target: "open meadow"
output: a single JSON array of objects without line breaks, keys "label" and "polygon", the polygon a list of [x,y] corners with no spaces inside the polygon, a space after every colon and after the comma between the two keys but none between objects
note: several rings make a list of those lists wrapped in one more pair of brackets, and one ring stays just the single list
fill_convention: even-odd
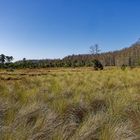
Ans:
[{"label": "open meadow", "polygon": [[12,72],[9,72],[5,70],[0,70],[0,140],[139,140],[140,138],[140,69],[138,68],[122,70],[119,68],[106,69],[102,71],[95,71],[91,68],[77,68],[73,69],[65,68],[58,68],[56,69],[32,69],[16,70]]}]

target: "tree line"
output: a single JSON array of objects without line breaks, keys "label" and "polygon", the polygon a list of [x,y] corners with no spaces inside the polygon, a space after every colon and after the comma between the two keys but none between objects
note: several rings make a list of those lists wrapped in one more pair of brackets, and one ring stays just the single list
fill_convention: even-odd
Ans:
[{"label": "tree line", "polygon": [[100,50],[98,45],[96,43],[95,45],[90,47],[90,54],[86,54],[72,55],[67,56],[62,59],[53,59],[35,60],[26,60],[26,58],[23,59],[23,60],[12,63],[13,57],[11,56],[6,56],[3,54],[0,55],[0,67],[3,68],[7,67],[18,68],[39,68],[58,67],[90,67],[96,65],[101,66],[99,67],[108,66],[120,66],[124,65],[129,66],[136,66],[140,65],[140,42],[137,42],[133,44],[128,48],[125,48],[121,50],[117,51],[102,53],[100,53]]}]

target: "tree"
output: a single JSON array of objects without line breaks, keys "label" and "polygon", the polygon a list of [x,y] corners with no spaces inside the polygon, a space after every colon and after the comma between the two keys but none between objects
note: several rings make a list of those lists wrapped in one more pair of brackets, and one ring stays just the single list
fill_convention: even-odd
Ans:
[{"label": "tree", "polygon": [[26,58],[23,58],[23,62],[26,62]]},{"label": "tree", "polygon": [[7,58],[5,58],[8,63],[9,63],[13,60],[13,56],[4,56]]},{"label": "tree", "polygon": [[4,54],[1,54],[0,57],[0,63],[3,64],[5,63],[6,57]]},{"label": "tree", "polygon": [[90,53],[94,55],[98,55],[100,51],[99,46],[98,44],[94,44],[96,45],[91,45],[90,48]]}]

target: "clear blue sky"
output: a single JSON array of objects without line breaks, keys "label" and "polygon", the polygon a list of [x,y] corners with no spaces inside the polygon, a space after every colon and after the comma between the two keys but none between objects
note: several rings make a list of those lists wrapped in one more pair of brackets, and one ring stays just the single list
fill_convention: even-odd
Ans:
[{"label": "clear blue sky", "polygon": [[74,54],[89,53],[89,47],[93,44],[98,43],[102,51],[109,51],[124,48],[122,47],[127,47],[137,40],[140,36],[140,0],[0,0],[0,54],[3,53],[7,55],[13,55],[16,60],[25,57],[29,59],[42,58],[61,58],[67,55]]}]

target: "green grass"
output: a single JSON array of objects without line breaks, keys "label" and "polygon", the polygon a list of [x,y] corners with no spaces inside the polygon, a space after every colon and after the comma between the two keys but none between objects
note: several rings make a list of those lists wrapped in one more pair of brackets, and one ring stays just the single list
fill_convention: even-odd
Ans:
[{"label": "green grass", "polygon": [[0,139],[4,140],[73,140],[140,140],[140,69],[136,68],[132,70],[128,69],[124,71],[120,69],[115,68],[102,71],[94,71],[90,68],[82,68],[78,69],[33,69],[17,70],[13,72],[0,71]]}]

